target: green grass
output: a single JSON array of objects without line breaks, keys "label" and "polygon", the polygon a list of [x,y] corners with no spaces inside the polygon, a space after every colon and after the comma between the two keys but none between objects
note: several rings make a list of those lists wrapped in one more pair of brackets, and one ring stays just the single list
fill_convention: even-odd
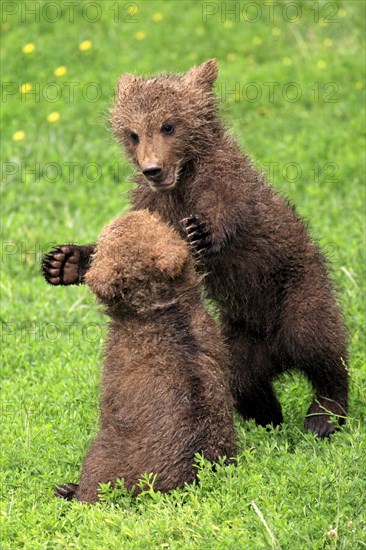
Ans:
[{"label": "green grass", "polygon": [[[170,2],[138,1],[137,22],[124,22],[126,3],[120,2],[120,22],[113,21],[116,2],[99,2],[103,16],[93,24],[82,15],[83,1],[75,9],[74,23],[69,22],[66,8],[60,20],[51,24],[42,12],[38,23],[31,14],[23,23],[20,12],[35,2],[2,2],[19,8],[19,13],[2,22],[3,54],[2,80],[14,94],[4,98],[2,113],[3,204],[2,209],[2,391],[1,395],[2,455],[1,549],[89,548],[93,549],[147,548],[247,549],[276,548],[300,549],[339,548],[352,550],[366,547],[365,333],[363,327],[365,313],[363,137],[364,66],[363,61],[364,1],[318,2],[320,22],[314,22],[314,2],[296,2],[302,11],[298,24],[283,20],[281,2],[272,23],[262,2],[262,16],[257,22],[235,21],[231,15],[222,23],[220,13],[203,20],[201,2],[179,0]],[[243,146],[263,169],[276,162],[273,185],[293,200],[333,263],[333,279],[339,291],[350,336],[351,399],[349,421],[330,441],[319,441],[303,429],[304,416],[312,394],[303,377],[289,376],[276,383],[286,419],[282,429],[267,431],[236,418],[239,446],[238,464],[212,472],[209,465],[197,460],[200,483],[164,496],[148,490],[135,501],[121,490],[106,491],[102,502],[94,507],[64,502],[51,496],[56,482],[77,481],[81,462],[91,439],[97,429],[101,350],[106,324],[86,287],[48,288],[39,273],[39,258],[50,242],[93,242],[102,226],[119,213],[127,211],[131,172],[107,128],[107,114],[118,74],[127,71],[148,74],[160,71],[182,71],[213,56],[221,62],[217,91],[221,94],[238,86],[241,97],[227,96],[221,109]],[[82,93],[91,81],[100,84],[101,99],[93,103],[86,101]],[[302,98],[292,103],[283,99],[287,83],[296,82]],[[40,88],[41,98],[15,92],[24,82]],[[263,96],[256,102],[246,100],[245,89],[252,98],[255,88],[243,87],[253,81]],[[54,104],[41,95],[54,89],[63,91]],[[92,48],[81,52],[78,47],[83,40],[92,40]],[[339,7],[335,22],[326,23],[333,6]],[[273,102],[268,96],[269,82],[277,82]],[[26,55],[21,47],[33,42],[37,49]],[[53,76],[58,66],[68,67],[65,76]],[[46,116],[57,111],[61,118],[52,124]],[[23,130],[26,138],[14,142],[12,135]],[[66,163],[76,163],[73,182]],[[155,13],[163,14],[160,23],[152,20]],[[75,86],[75,98],[69,98],[69,87]],[[97,173],[89,163],[97,163],[102,174]],[[294,178],[295,168],[302,176]]]}]

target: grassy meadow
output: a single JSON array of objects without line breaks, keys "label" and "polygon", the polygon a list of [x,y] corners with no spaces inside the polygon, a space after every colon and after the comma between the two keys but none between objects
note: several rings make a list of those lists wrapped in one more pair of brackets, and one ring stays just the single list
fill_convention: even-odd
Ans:
[{"label": "grassy meadow", "polygon": [[[366,547],[366,436],[365,279],[364,56],[365,4],[362,0],[341,1],[249,2],[174,0],[48,2],[2,1],[2,70],[2,156],[1,359],[1,511],[0,544],[1,549],[182,549],[357,549]],[[211,57],[217,57],[220,69],[216,90],[222,100],[222,114],[243,147],[266,173],[272,184],[294,202],[333,265],[332,273],[349,331],[351,388],[348,424],[328,441],[319,440],[303,428],[304,417],[311,400],[311,389],[302,376],[286,376],[276,383],[286,420],[280,429],[266,430],[236,418],[239,447],[237,464],[213,469],[197,456],[199,483],[164,496],[149,489],[133,500],[121,487],[111,490],[105,486],[101,502],[93,507],[53,498],[54,484],[78,480],[81,462],[98,425],[100,367],[106,322],[87,287],[48,287],[39,273],[40,256],[54,244],[66,242],[92,243],[103,225],[129,208],[128,197],[132,171],[108,129],[108,110],[112,103],[115,83],[121,73],[181,72]]]}]

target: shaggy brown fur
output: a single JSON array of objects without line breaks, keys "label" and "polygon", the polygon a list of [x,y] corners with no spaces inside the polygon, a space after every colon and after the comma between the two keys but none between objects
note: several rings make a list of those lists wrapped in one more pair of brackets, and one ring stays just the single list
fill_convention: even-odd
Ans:
[{"label": "shaggy brown fur", "polygon": [[105,355],[103,374],[103,391],[100,433],[92,444],[83,464],[80,485],[69,484],[58,487],[56,495],[69,499],[76,494],[77,500],[90,503],[98,499],[98,483],[124,478],[125,486],[130,489],[147,471],[157,474],[155,490],[168,491],[195,479],[194,454],[200,451],[208,460],[215,461],[221,456],[232,457],[236,451],[233,427],[233,406],[228,379],[227,354],[216,325],[201,303],[200,279],[197,275],[186,243],[156,215],[141,210],[116,220],[103,230],[86,277],[86,282],[101,302],[107,306],[107,313],[112,319]]},{"label": "shaggy brown fur", "polygon": [[[304,373],[313,385],[316,395],[306,417],[306,426],[321,437],[328,436],[336,427],[330,420],[330,415],[338,415],[341,424],[347,411],[348,391],[348,377],[346,367],[346,338],[343,323],[327,273],[325,260],[316,246],[311,242],[305,225],[292,206],[268,186],[263,176],[240,151],[236,143],[226,132],[219,118],[212,86],[217,74],[216,60],[211,60],[181,76],[159,76],[155,78],[140,78],[125,74],[119,81],[117,99],[112,114],[112,123],[116,136],[139,171],[132,196],[134,209],[146,208],[158,213],[186,236],[193,249],[201,258],[201,269],[209,275],[205,279],[207,292],[220,306],[225,335],[230,344],[233,379],[232,388],[238,410],[246,417],[254,417],[259,424],[279,424],[282,420],[281,407],[273,391],[272,382],[280,374],[291,369],[297,369]],[[77,263],[83,247],[72,249],[65,247],[52,252],[45,260],[45,277],[53,284],[63,284],[62,278],[73,257]],[[71,283],[80,282],[87,266],[84,261],[78,274],[74,268]]]}]

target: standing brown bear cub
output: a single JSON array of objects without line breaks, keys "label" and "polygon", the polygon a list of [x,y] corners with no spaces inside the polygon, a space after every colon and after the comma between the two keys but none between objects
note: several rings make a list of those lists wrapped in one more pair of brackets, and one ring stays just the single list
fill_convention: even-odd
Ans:
[{"label": "standing brown bear cub", "polygon": [[[324,258],[310,239],[305,225],[292,206],[278,195],[266,182],[263,176],[240,151],[236,143],[227,133],[219,118],[216,98],[211,88],[217,76],[217,61],[211,60],[183,75],[164,75],[147,79],[124,74],[119,80],[117,98],[111,117],[115,135],[138,170],[135,188],[132,193],[133,209],[146,209],[158,213],[185,237],[200,260],[199,269],[206,273],[205,286],[208,294],[220,307],[224,333],[230,347],[233,395],[239,412],[246,418],[253,418],[261,425],[282,423],[282,413],[272,385],[274,379],[283,372],[294,369],[303,372],[312,384],[316,394],[306,417],[306,426],[321,437],[329,436],[336,428],[330,416],[337,416],[340,423],[344,422],[348,401],[348,376],[345,364],[347,359],[345,330],[328,275]],[[45,278],[53,285],[82,283],[93,246],[59,246],[44,258]]]},{"label": "standing brown bear cub", "polygon": [[200,451],[208,460],[217,461],[221,456],[232,457],[235,452],[235,439],[233,427],[233,406],[230,392],[226,350],[216,325],[201,303],[200,279],[197,275],[186,243],[156,215],[142,211],[131,213],[113,222],[102,231],[85,281],[103,304],[112,320],[106,348],[103,375],[103,391],[100,432],[92,444],[84,461],[79,485],[69,484],[59,486],[55,494],[67,499],[76,498],[84,503],[98,500],[98,483],[124,478],[125,486],[130,490],[146,472],[156,473],[155,490],[168,491],[195,479],[194,454]]}]

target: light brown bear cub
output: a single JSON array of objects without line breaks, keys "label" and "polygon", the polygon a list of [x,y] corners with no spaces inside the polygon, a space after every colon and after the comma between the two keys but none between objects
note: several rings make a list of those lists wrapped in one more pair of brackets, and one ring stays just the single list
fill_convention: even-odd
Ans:
[{"label": "light brown bear cub", "polygon": [[157,474],[154,489],[167,492],[195,479],[194,454],[200,451],[209,461],[217,461],[221,456],[232,457],[235,453],[235,439],[233,427],[233,405],[230,393],[226,351],[215,323],[203,306],[201,300],[200,279],[196,274],[187,245],[172,228],[162,222],[158,215],[152,215],[145,211],[136,211],[114,221],[102,231],[90,268],[85,278],[86,282],[102,303],[106,305],[106,311],[112,320],[105,353],[103,372],[103,389],[100,432],[92,444],[84,461],[79,485],[69,484],[58,486],[55,495],[68,499],[75,498],[84,502],[97,502],[99,483],[113,482],[122,477],[128,490],[135,486],[146,471]]}]

